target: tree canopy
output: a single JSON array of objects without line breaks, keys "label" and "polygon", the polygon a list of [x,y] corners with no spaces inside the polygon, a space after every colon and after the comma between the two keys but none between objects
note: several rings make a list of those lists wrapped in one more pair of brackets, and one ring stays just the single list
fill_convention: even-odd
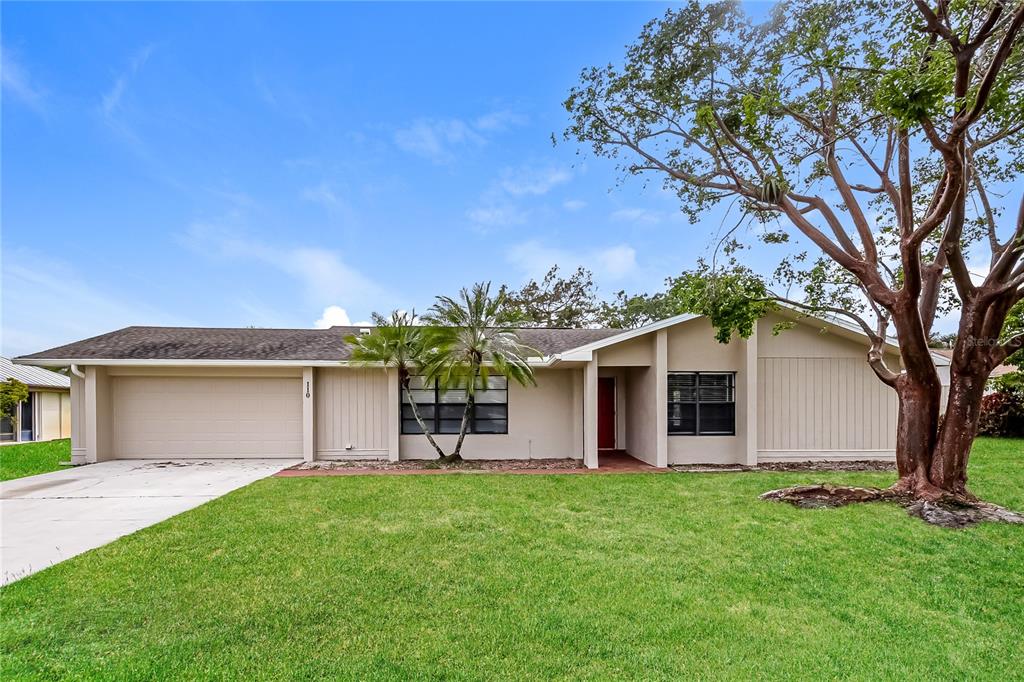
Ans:
[{"label": "tree canopy", "polygon": [[[859,1],[848,3],[804,1],[778,3],[766,23],[752,23],[737,2],[691,3],[648,24],[627,52],[623,65],[588,68],[564,104],[573,118],[565,137],[587,143],[597,155],[614,159],[627,174],[657,174],[681,200],[681,209],[697,224],[715,203],[737,201],[755,236],[768,243],[799,241],[817,247],[821,258],[802,252],[785,258],[773,281],[773,295],[853,318],[882,343],[900,289],[917,299],[923,331],[930,331],[937,313],[949,310],[974,289],[965,254],[972,242],[986,241],[994,254],[1016,263],[1018,232],[985,190],[1014,181],[1024,165],[1024,94],[1021,50],[1011,50],[1024,14],[1019,3],[940,3],[940,16],[921,3]],[[961,189],[977,200],[964,203]]]},{"label": "tree canopy", "polygon": [[[742,218],[722,241],[732,255],[758,237],[765,243],[791,245],[765,291],[777,300],[854,320],[870,340],[867,359],[875,375],[899,394],[897,457],[901,489],[923,496],[966,495],[966,467],[985,381],[992,369],[1024,345],[1024,331],[1003,335],[1007,312],[1024,297],[1024,202],[1019,181],[1024,165],[1024,51],[1020,47],[1024,8],[1022,0],[851,0],[794,0],[775,4],[767,21],[753,22],[737,1],[724,0],[707,4],[693,1],[646,24],[620,63],[586,69],[564,103],[571,120],[564,136],[617,163],[625,174],[659,176],[694,224],[718,203],[739,207]],[[720,338],[748,333],[763,308],[727,301],[731,294],[751,300],[749,273],[732,257],[725,264],[683,275],[685,293],[720,325]],[[937,318],[960,308],[945,418],[940,420],[941,382],[928,346]],[[887,364],[884,346],[894,334],[899,339],[900,367]],[[722,285],[703,285],[698,278],[724,279]]]},{"label": "tree canopy", "polygon": [[580,266],[569,277],[560,277],[558,265],[553,265],[539,282],[532,278],[517,290],[503,285],[499,292],[510,315],[520,327],[561,327],[574,328],[590,326],[596,322],[599,306],[591,272]]},{"label": "tree canopy", "polygon": [[28,399],[29,394],[29,390],[26,384],[14,378],[10,378],[0,383],[0,417],[14,419],[16,415],[16,409],[18,404]]}]

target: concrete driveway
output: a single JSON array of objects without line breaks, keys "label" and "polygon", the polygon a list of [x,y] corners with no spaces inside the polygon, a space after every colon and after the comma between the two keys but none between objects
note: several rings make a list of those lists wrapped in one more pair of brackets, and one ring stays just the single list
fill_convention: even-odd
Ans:
[{"label": "concrete driveway", "polygon": [[165,461],[119,460],[94,464],[0,483],[0,584],[6,584],[74,556],[156,523],[296,464],[299,460],[269,459],[240,460],[187,460]]}]

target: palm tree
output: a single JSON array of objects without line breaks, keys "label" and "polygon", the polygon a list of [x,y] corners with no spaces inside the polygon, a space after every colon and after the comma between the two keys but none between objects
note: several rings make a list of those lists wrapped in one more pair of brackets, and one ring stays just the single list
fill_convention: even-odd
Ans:
[{"label": "palm tree", "polygon": [[402,390],[414,416],[422,431],[441,459],[445,458],[445,453],[435,440],[421,416],[411,393],[411,378],[415,375],[422,373],[423,362],[430,342],[428,330],[424,327],[415,325],[415,313],[394,311],[389,319],[375,313],[373,317],[376,328],[367,335],[350,335],[344,339],[351,349],[350,358],[354,363],[369,365],[384,365],[386,372],[388,368],[396,369]]},{"label": "palm tree", "polygon": [[473,409],[476,390],[487,387],[489,374],[503,376],[524,386],[537,384],[528,358],[542,354],[520,342],[514,314],[505,303],[505,293],[501,291],[494,297],[490,296],[490,282],[476,284],[470,289],[463,288],[456,299],[440,295],[424,319],[432,327],[428,333],[429,347],[423,368],[427,380],[436,380],[442,390],[465,390],[466,403],[455,448],[451,455],[441,458],[447,462],[461,462],[461,450]]}]

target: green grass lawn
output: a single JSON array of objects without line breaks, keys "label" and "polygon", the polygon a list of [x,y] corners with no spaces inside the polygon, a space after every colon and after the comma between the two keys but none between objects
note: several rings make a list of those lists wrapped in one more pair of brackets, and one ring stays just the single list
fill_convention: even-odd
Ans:
[{"label": "green grass lawn", "polygon": [[[987,524],[959,531],[929,526],[893,505],[862,505],[830,510],[803,510],[755,499],[762,491],[793,483],[826,480],[854,484],[887,484],[892,475],[799,473],[673,474],[652,475],[560,476],[464,475],[269,479],[18,582],[0,591],[2,679],[40,678],[164,679],[258,679],[723,678],[1004,680],[1024,676],[1024,527]],[[971,484],[985,499],[1024,509],[1024,441],[983,440],[976,446]]]},{"label": "green grass lawn", "polygon": [[70,439],[57,440],[35,443],[31,442],[13,445],[5,445],[0,448],[0,481],[7,480],[53,471],[60,469],[59,463],[70,461]]}]

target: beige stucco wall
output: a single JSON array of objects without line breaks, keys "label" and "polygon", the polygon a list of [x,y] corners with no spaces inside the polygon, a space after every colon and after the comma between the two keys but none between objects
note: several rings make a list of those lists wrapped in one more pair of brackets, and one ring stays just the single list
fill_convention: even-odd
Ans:
[{"label": "beige stucco wall", "polygon": [[625,373],[625,393],[627,400],[625,413],[626,429],[625,448],[630,455],[656,466],[658,440],[657,435],[656,372],[653,367],[629,367]]},{"label": "beige stucco wall", "polygon": [[[761,321],[759,330],[758,393],[758,459],[763,461],[822,458],[888,458],[893,456],[895,445],[897,402],[895,392],[878,380],[866,362],[866,342],[849,339],[835,333],[822,333],[818,327],[803,323],[773,336],[772,328],[778,319],[768,318]],[[889,356],[890,367],[898,368],[898,358]]]},{"label": "beige stucco wall", "polygon": [[[509,387],[508,403],[509,417],[508,434],[469,434],[463,446],[463,457],[467,459],[580,458],[582,453],[576,451],[574,444],[579,437],[573,432],[582,429],[582,424],[575,415],[573,395],[574,371],[567,369],[537,369],[536,373],[537,387],[524,388],[512,382]],[[436,455],[423,435],[401,435],[400,440],[400,455],[402,459],[434,459]],[[439,443],[450,451],[456,439],[454,435],[436,436]]]},{"label": "beige stucco wall", "polygon": [[667,351],[668,371],[713,371],[736,372],[736,434],[732,436],[706,436],[668,435],[668,464],[705,463],[743,463],[746,459],[746,416],[747,392],[745,387],[746,351],[745,340],[733,339],[729,344],[720,344],[715,340],[713,326],[705,319],[699,318],[676,325],[668,330]]},{"label": "beige stucco wall", "polygon": [[653,354],[654,334],[648,334],[623,342],[601,349],[598,354],[598,366],[649,366],[653,364]]},{"label": "beige stucco wall", "polygon": [[[822,331],[822,326],[814,326],[811,320],[796,321],[773,314],[759,321],[758,325],[759,341],[759,356],[765,357],[834,358],[841,357],[865,360],[868,347],[866,340],[855,340],[834,332]],[[773,328],[780,322],[785,322],[795,325],[774,335]]]},{"label": "beige stucco wall", "polygon": [[390,375],[379,369],[333,368],[317,368],[315,380],[315,452],[318,459],[345,457],[359,458],[374,457],[386,457],[388,453],[389,429],[398,426],[393,423],[395,410],[389,409],[388,379],[398,381],[393,371]]}]

